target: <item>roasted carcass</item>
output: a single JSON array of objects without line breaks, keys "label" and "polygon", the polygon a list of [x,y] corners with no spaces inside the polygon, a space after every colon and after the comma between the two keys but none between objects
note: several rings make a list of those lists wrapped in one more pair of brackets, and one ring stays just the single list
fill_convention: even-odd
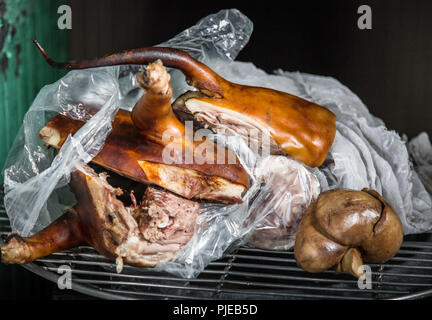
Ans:
[{"label": "roasted carcass", "polygon": [[[177,119],[172,110],[170,102],[172,91],[169,81],[169,75],[159,61],[149,65],[146,71],[137,75],[138,82],[146,91],[131,112],[119,110],[114,119],[111,132],[108,136],[101,151],[93,158],[93,162],[121,175],[140,182],[155,184],[174,192],[189,199],[205,199],[228,203],[236,203],[241,202],[241,194],[248,186],[248,175],[244,169],[230,152],[211,142],[192,139],[185,132],[185,126]],[[66,140],[69,134],[75,134],[85,123],[80,120],[76,120],[64,115],[58,115],[47,123],[45,127],[40,131],[40,138],[47,144],[56,148],[60,148]],[[96,112],[90,107],[85,108],[90,112]],[[186,155],[191,155],[189,160]]]},{"label": "roasted carcass", "polygon": [[298,228],[294,251],[295,257],[299,266],[310,272],[321,272],[334,266],[337,272],[348,272],[359,278],[365,270],[360,267],[365,263],[384,263],[397,253],[402,243],[403,237],[403,228],[399,218],[395,212],[379,193],[372,190],[364,189],[363,191],[343,190],[333,190],[322,193],[317,200],[310,205],[302,219]]},{"label": "roasted carcass", "polygon": [[[269,138],[272,153],[288,155],[310,166],[320,166],[324,160],[335,136],[335,116],[325,108],[295,96],[274,90],[240,85],[225,80],[210,69],[180,50],[159,47],[140,49],[79,63],[55,63],[35,41],[49,63],[54,66],[69,69],[87,68],[121,64],[150,64],[145,72],[139,74],[136,79],[145,92],[131,113],[120,109],[114,120],[113,128],[102,149],[92,162],[112,172],[141,183],[155,185],[173,192],[187,199],[183,199],[166,191],[148,188],[141,201],[137,201],[132,191],[130,206],[116,197],[122,197],[120,189],[112,187],[106,180],[106,173],[96,174],[88,166],[72,174],[71,186],[77,197],[77,205],[67,213],[45,229],[26,240],[14,235],[2,249],[3,261],[7,263],[21,263],[28,262],[55,251],[62,250],[82,244],[91,245],[104,255],[116,259],[119,270],[124,263],[142,266],[149,266],[171,259],[177,250],[189,240],[198,210],[196,203],[188,199],[202,199],[228,203],[241,202],[241,194],[248,186],[248,177],[241,164],[229,162],[229,152],[224,152],[225,160],[218,159],[220,147],[208,141],[204,152],[194,152],[200,149],[201,143],[188,138],[185,127],[174,114],[170,102],[172,94],[168,75],[161,64],[179,69],[186,75],[188,82],[200,91],[186,93],[175,102],[178,114],[188,114],[216,131],[226,133],[226,129],[248,140],[249,131],[260,131],[263,137]],[[69,134],[74,134],[84,123],[64,115],[59,115],[49,121],[40,132],[41,139],[47,144],[59,149]],[[174,212],[168,203],[174,203],[185,210]],[[186,155],[192,149],[193,161],[187,162]],[[167,150],[171,150],[168,158],[175,161],[166,163]],[[294,203],[295,210],[306,205]],[[296,222],[299,218],[294,214],[293,218]],[[86,111],[94,112],[89,106]]]},{"label": "roasted carcass", "polygon": [[158,47],[153,47],[138,49],[91,60],[60,63],[53,61],[35,39],[36,44],[50,65],[60,68],[71,69],[82,69],[103,66],[127,64],[137,64],[142,65],[160,59],[166,66],[180,69],[186,76],[189,83],[200,91],[190,92],[177,99],[173,106],[181,113],[192,115],[197,120],[203,122],[209,127],[224,134],[231,133],[239,135],[248,140],[251,131],[257,130],[266,141],[268,137],[272,154],[287,154],[311,167],[320,166],[323,162],[334,139],[336,131],[336,118],[334,114],[325,108],[303,99],[286,93],[266,88],[246,86],[233,83],[222,78],[207,66],[194,59],[186,53],[178,49]]},{"label": "roasted carcass", "polygon": [[[225,203],[241,203],[241,194],[248,186],[248,175],[239,163],[229,164],[226,159],[218,163],[216,157],[221,148],[209,141],[205,153],[197,152],[202,142],[186,137],[184,125],[174,116],[170,103],[172,93],[168,74],[160,61],[148,65],[147,70],[137,75],[137,81],[147,90],[131,112],[119,111],[113,123],[113,128],[102,149],[92,162],[92,166],[98,165],[99,174],[87,165],[72,173],[70,185],[77,199],[77,204],[45,229],[28,238],[13,235],[1,250],[3,263],[26,263],[55,252],[86,244],[93,247],[102,254],[117,261],[118,272],[122,269],[123,263],[139,266],[153,266],[162,261],[171,260],[175,254],[192,237],[200,203],[187,199],[205,199]],[[51,120],[40,132],[41,139],[50,146],[60,148],[69,134],[74,134],[84,123],[59,114]],[[182,153],[175,163],[167,163],[163,153],[170,149],[170,144],[174,144]],[[188,150],[193,152],[192,162],[187,163],[184,158]],[[107,181],[109,175],[117,177],[115,188]],[[158,187],[148,186],[144,192],[145,185],[157,185]],[[166,134],[171,139],[165,140]],[[223,156],[229,157],[226,151]]]},{"label": "roasted carcass", "polygon": [[72,173],[70,185],[77,199],[77,205],[72,208],[48,227],[31,237],[23,238],[17,235],[12,235],[1,249],[3,263],[27,263],[54,252],[60,251],[76,247],[80,245],[90,245],[103,255],[116,260],[118,273],[122,268],[124,263],[137,266],[155,266],[158,262],[171,260],[175,254],[192,237],[196,218],[199,211],[199,203],[179,197],[169,192],[151,187],[147,187],[141,200],[137,202],[133,193],[130,194],[131,204],[127,206],[117,198],[125,192],[120,188],[111,186],[107,180],[108,175],[104,172],[98,174],[89,167],[85,167]]}]

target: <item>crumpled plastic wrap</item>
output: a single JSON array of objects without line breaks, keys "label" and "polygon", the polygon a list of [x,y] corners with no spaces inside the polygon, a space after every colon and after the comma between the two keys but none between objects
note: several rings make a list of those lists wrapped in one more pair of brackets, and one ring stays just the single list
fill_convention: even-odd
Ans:
[{"label": "crumpled plastic wrap", "polygon": [[382,194],[398,214],[403,224],[405,234],[420,233],[432,229],[432,200],[423,183],[429,182],[430,189],[430,165],[431,153],[423,134],[423,139],[413,139],[411,151],[417,144],[417,149],[429,154],[427,164],[423,161],[418,168],[421,176],[421,180],[410,159],[410,155],[406,143],[397,132],[388,130],[382,120],[372,115],[358,97],[340,82],[330,77],[313,75],[297,72],[288,72],[280,70],[270,75],[256,67],[251,63],[241,62],[219,63],[215,62],[209,64],[217,73],[231,81],[243,84],[266,87],[275,89],[299,96],[329,109],[337,116],[337,131],[335,139],[324,164],[313,172],[319,179],[322,191],[339,188],[344,188],[358,190],[365,188],[373,189]]},{"label": "crumpled plastic wrap", "polygon": [[[221,257],[228,250],[241,244],[245,244],[253,233],[263,229],[272,230],[279,242],[272,245],[260,243],[259,247],[271,249],[289,249],[294,245],[293,240],[297,225],[308,205],[313,199],[318,196],[320,187],[317,178],[300,162],[281,156],[267,156],[263,157],[253,152],[239,136],[232,136],[228,137],[214,134],[212,138],[220,144],[230,148],[236,153],[240,161],[249,174],[251,183],[249,190],[242,197],[243,203],[229,206],[215,203],[202,204],[196,223],[194,234],[191,239],[184,247],[180,249],[173,261],[160,263],[155,269],[165,271],[185,277],[197,276],[209,263]],[[284,220],[291,221],[292,229],[286,226],[282,227]],[[279,171],[275,172],[266,167],[270,164]],[[292,209],[299,209],[299,213],[292,213]],[[299,195],[301,189],[306,194]],[[282,176],[285,172],[289,176]]]},{"label": "crumpled plastic wrap", "polygon": [[408,149],[412,157],[415,169],[428,192],[432,195],[432,145],[429,137],[426,132],[423,132],[408,142]]},{"label": "crumpled plastic wrap", "polygon": [[[198,59],[203,61],[227,79],[239,83],[269,87],[301,96],[330,109],[338,118],[335,142],[324,165],[318,169],[300,168],[293,174],[306,191],[316,175],[322,191],[335,188],[350,188],[359,190],[367,186],[382,193],[400,215],[406,233],[421,232],[432,227],[431,199],[410,162],[406,146],[398,134],[387,130],[381,120],[373,117],[359,99],[348,89],[334,79],[298,73],[282,72],[270,75],[248,63],[232,61],[248,41],[252,30],[252,22],[236,9],[220,11],[201,20],[196,25],[163,44],[185,50]],[[13,230],[25,236],[40,230],[62,214],[64,209],[74,204],[74,198],[67,186],[71,172],[80,165],[89,162],[98,152],[111,128],[111,120],[119,108],[130,110],[142,94],[142,90],[138,88],[134,77],[140,66],[116,66],[95,69],[72,71],[55,83],[45,86],[39,93],[25,117],[22,129],[12,148],[5,167],[5,205]],[[169,272],[184,277],[195,277],[212,261],[221,257],[226,250],[243,242],[260,227],[281,204],[279,194],[290,194],[289,184],[276,192],[272,186],[279,184],[280,175],[270,173],[263,179],[256,175],[255,167],[266,160],[253,153],[239,137],[226,137],[214,134],[214,139],[235,151],[251,178],[251,187],[244,195],[242,205],[204,204],[200,212],[193,237],[177,254],[173,261],[161,263],[153,270]],[[74,136],[69,138],[58,154],[44,147],[37,133],[56,112],[88,121]],[[170,70],[175,97],[189,89],[182,74],[175,70]],[[88,115],[81,105],[94,105],[102,108],[95,116]],[[280,217],[282,221],[289,221],[292,206],[285,204],[286,208]],[[305,203],[312,201],[314,194],[312,187],[304,198]]]},{"label": "crumpled plastic wrap", "polygon": [[[118,109],[118,68],[104,68],[102,69],[71,72],[53,84],[45,86],[40,91],[29,110],[25,115],[23,125],[6,161],[4,176],[5,195],[4,204],[13,230],[25,236],[40,230],[58,217],[75,202],[70,190],[63,188],[69,183],[70,173],[81,164],[89,162],[100,150],[111,128],[111,122]],[[38,134],[40,130],[52,116],[58,113],[65,114],[77,119],[88,120],[85,124],[73,137],[69,137],[57,155],[52,151],[43,146]],[[84,104],[101,106],[101,111],[92,117],[80,106]]]},{"label": "crumpled plastic wrap", "polygon": [[255,226],[248,239],[248,243],[258,248],[274,250],[286,250],[290,249],[294,246],[297,229],[301,219],[312,201],[316,200],[320,193],[320,183],[314,174],[303,164],[295,160],[282,156],[267,156],[259,161],[254,170],[254,177],[260,183],[267,185],[269,189],[264,192],[266,200],[261,202],[254,210],[250,212],[250,219],[254,221],[256,216],[265,212],[265,216],[260,222],[255,222]]}]

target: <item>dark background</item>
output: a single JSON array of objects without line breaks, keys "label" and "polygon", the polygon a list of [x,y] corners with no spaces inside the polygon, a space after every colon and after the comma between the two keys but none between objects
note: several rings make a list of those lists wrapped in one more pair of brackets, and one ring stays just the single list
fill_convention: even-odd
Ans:
[{"label": "dark background", "polygon": [[[288,0],[282,8],[281,1],[237,2],[210,1],[192,2],[179,1],[97,0],[70,0],[73,21],[72,30],[66,31],[69,38],[69,57],[75,60],[100,56],[122,50],[154,45],[163,42],[196,23],[200,18],[226,8],[238,8],[254,22],[254,31],[248,44],[239,55],[237,60],[253,62],[257,66],[269,72],[279,68],[288,71],[298,71],[334,77],[347,86],[361,98],[373,114],[383,119],[388,128],[406,134],[411,138],[425,130],[431,135],[432,110],[429,95],[432,91],[432,84],[429,80],[432,73],[432,1],[351,1],[345,0],[301,2]],[[19,289],[19,282],[12,278],[7,284],[1,283],[0,297],[10,296],[11,288],[16,289],[13,297],[42,298],[66,298],[65,294],[46,281],[37,282],[36,277],[19,267],[3,267],[12,268],[15,275],[25,280],[27,284],[25,291]],[[358,6],[368,4],[372,10],[372,30],[359,30],[357,26]]]}]

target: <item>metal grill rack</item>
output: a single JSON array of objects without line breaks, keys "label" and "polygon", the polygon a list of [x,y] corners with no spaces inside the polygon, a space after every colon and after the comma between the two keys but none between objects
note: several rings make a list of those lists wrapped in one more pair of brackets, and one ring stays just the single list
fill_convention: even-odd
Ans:
[{"label": "metal grill rack", "polygon": [[[336,275],[331,270],[317,274],[308,273],[297,267],[292,251],[283,252],[241,247],[232,252],[225,254],[223,258],[210,264],[196,279],[183,279],[164,273],[155,272],[148,269],[125,266],[121,274],[115,273],[115,263],[97,253],[93,248],[85,247],[53,254],[23,267],[47,279],[56,282],[59,276],[58,268],[64,264],[72,268],[72,289],[91,296],[110,299],[416,299],[432,296],[432,232],[419,235],[406,236],[398,254],[386,263],[381,265],[369,265],[372,270],[372,289],[360,289],[355,278],[345,274]],[[6,237],[11,231],[3,203],[3,194],[0,189],[0,244],[3,244]]]}]

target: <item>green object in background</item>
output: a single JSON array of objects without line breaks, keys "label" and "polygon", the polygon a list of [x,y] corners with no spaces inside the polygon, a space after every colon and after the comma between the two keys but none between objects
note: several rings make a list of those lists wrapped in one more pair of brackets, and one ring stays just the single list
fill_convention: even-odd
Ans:
[{"label": "green object in background", "polygon": [[[9,150],[22,123],[23,117],[40,89],[45,85],[55,81],[65,74],[65,71],[51,68],[44,60],[30,39],[36,38],[57,60],[67,60],[67,49],[68,43],[67,30],[59,30],[57,23],[60,16],[57,12],[59,6],[68,3],[64,0],[0,0],[0,168],[2,172],[3,166]],[[0,176],[0,183],[3,181],[3,171]]]},{"label": "green object in background", "polygon": [[[60,30],[57,25],[57,21],[60,16],[57,12],[59,5],[66,4],[66,1],[51,0],[0,0],[0,171],[0,183],[3,183],[3,166],[9,150],[22,123],[23,117],[40,89],[45,85],[55,81],[65,74],[65,71],[51,68],[36,49],[31,39],[35,38],[39,40],[41,44],[59,60],[66,60],[68,43],[67,30]],[[53,284],[32,274],[19,266],[7,266],[0,264],[0,298],[43,298],[51,294]]]}]

